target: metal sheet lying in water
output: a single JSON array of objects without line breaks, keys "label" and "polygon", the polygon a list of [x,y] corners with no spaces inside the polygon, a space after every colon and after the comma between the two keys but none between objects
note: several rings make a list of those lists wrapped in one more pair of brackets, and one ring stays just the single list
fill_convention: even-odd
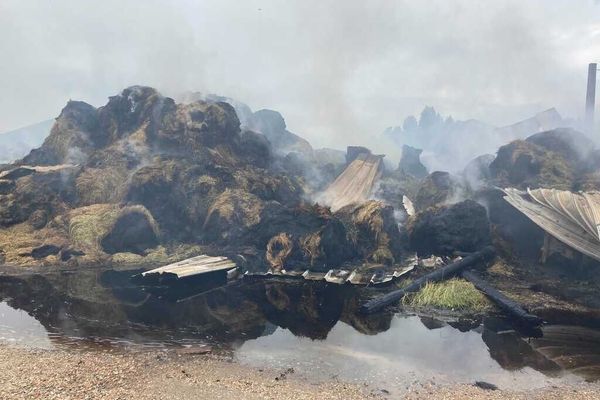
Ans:
[{"label": "metal sheet lying in water", "polygon": [[504,199],[525,215],[549,234],[566,245],[588,256],[600,261],[600,192],[584,192],[576,193],[551,189],[539,189],[522,191],[512,188],[506,188]]},{"label": "metal sheet lying in water", "polygon": [[406,275],[414,269],[417,264],[416,258],[409,260],[406,266],[400,268],[388,273],[360,272],[356,270],[351,271],[339,269],[333,269],[326,272],[318,272],[307,270],[303,272],[295,271],[283,271],[276,273],[245,273],[244,278],[250,280],[268,280],[272,279],[293,280],[324,281],[330,283],[342,285],[343,284],[349,284],[359,286],[376,285],[383,285],[391,283]]},{"label": "metal sheet lying in water", "polygon": [[230,270],[236,268],[236,264],[232,261],[225,257],[211,257],[206,255],[202,255],[148,271],[142,273],[142,276],[167,273],[176,275],[179,278],[181,278],[213,272],[226,270]]},{"label": "metal sheet lying in water", "polygon": [[[363,272],[338,269],[332,269],[326,272],[322,272],[306,270],[302,271],[288,271],[261,273],[246,273],[244,277],[251,280],[280,279],[295,280],[324,281],[335,284],[370,285],[380,285],[393,282],[412,271],[419,261],[415,256],[407,259],[404,265],[390,272]],[[202,255],[141,273],[142,277],[165,274],[171,274],[176,275],[178,279],[220,271],[233,271],[236,267],[236,263],[225,257],[213,257]]]}]

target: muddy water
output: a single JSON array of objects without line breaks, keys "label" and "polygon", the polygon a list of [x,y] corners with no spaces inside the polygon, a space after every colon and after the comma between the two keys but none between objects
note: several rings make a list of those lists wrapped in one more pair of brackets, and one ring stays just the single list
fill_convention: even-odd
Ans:
[{"label": "muddy water", "polygon": [[541,338],[525,338],[506,321],[492,317],[472,323],[445,322],[420,316],[383,314],[364,316],[358,312],[359,301],[355,289],[315,283],[286,284],[261,282],[250,285],[234,285],[213,290],[207,294],[194,294],[192,290],[184,290],[184,297],[156,288],[142,290],[127,283],[132,272],[87,271],[76,273],[20,276],[0,276],[0,341],[39,348],[67,347],[72,348],[107,348],[117,351],[125,349],[168,348],[208,344],[230,355],[241,363],[259,367],[293,368],[295,372],[316,380],[339,379],[384,387],[401,387],[415,381],[429,380],[439,383],[489,381],[503,388],[523,389],[549,386],[559,381],[596,380],[600,375],[600,333],[586,328],[565,326],[547,326]]}]

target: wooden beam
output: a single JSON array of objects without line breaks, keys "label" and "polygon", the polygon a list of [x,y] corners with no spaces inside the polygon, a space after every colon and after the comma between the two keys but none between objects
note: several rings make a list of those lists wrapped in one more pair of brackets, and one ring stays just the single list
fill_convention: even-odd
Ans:
[{"label": "wooden beam", "polygon": [[476,288],[482,292],[500,308],[509,315],[531,326],[538,326],[544,323],[542,319],[529,313],[521,307],[521,305],[506,296],[486,282],[477,274],[472,271],[463,271],[461,276],[473,284]]}]

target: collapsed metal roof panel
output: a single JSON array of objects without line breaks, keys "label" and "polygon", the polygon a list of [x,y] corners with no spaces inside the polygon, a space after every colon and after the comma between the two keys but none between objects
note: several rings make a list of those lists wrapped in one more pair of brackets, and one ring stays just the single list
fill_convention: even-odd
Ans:
[{"label": "collapsed metal roof panel", "polygon": [[504,199],[549,234],[566,245],[588,256],[600,261],[600,193],[596,192],[576,193],[551,189],[539,189],[523,191],[512,188],[503,189],[505,194]]},{"label": "collapsed metal roof panel", "polygon": [[347,205],[355,203],[362,203],[368,200],[371,194],[375,182],[380,178],[382,170],[382,156],[378,155],[360,154],[357,158],[350,163],[347,167],[325,191],[318,200],[330,206],[332,211],[336,211]]}]

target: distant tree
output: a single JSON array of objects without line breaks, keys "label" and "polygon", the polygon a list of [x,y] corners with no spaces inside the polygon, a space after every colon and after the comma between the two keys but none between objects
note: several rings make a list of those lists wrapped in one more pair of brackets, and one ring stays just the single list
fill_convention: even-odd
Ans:
[{"label": "distant tree", "polygon": [[403,131],[408,132],[413,132],[417,130],[418,128],[418,123],[416,118],[412,115],[409,115],[404,121],[402,127]]},{"label": "distant tree", "polygon": [[433,129],[438,126],[442,125],[443,121],[442,118],[432,106],[426,106],[421,113],[419,121],[419,127],[423,130],[429,130]]}]

